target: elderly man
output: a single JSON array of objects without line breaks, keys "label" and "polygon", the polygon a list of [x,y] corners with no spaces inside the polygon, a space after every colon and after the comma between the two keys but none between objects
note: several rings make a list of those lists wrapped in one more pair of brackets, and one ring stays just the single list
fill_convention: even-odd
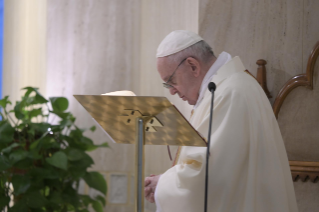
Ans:
[{"label": "elderly man", "polygon": [[[296,212],[297,208],[290,170],[282,138],[270,104],[263,90],[254,78],[247,73],[239,57],[233,57],[224,51],[216,58],[210,46],[199,36],[192,32],[179,30],[170,33],[160,44],[157,51],[157,68],[165,87],[169,89],[172,95],[177,94],[185,101],[194,106],[190,122],[198,132],[205,137],[208,133],[209,114],[211,95],[206,86],[212,81],[217,85],[214,102],[214,114],[211,139],[209,170],[208,212]],[[176,159],[177,164],[161,175],[153,175],[145,179],[145,196],[148,201],[156,202],[157,212],[193,212],[204,211],[204,186],[206,148],[200,147],[182,147]]]}]

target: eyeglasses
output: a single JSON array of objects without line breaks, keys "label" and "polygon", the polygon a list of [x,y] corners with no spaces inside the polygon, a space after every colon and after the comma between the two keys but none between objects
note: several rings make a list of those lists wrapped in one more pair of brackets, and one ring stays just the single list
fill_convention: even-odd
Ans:
[{"label": "eyeglasses", "polygon": [[179,67],[188,57],[184,59],[183,59],[176,68],[172,74],[167,81],[163,83],[163,85],[164,87],[170,89],[168,88],[173,88],[174,86],[169,84],[169,83],[177,70]]}]

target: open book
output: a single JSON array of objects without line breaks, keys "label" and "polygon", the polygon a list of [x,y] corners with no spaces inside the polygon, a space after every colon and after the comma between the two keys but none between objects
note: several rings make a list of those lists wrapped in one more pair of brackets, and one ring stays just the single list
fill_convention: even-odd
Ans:
[{"label": "open book", "polygon": [[111,92],[103,94],[101,95],[114,96],[136,96],[135,93],[131,92],[133,91],[124,90],[123,91],[119,91]]}]

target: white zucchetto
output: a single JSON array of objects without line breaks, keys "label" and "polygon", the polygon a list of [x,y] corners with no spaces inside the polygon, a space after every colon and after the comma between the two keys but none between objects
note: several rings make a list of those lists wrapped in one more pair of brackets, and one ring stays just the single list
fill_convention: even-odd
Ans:
[{"label": "white zucchetto", "polygon": [[185,49],[198,42],[204,39],[199,36],[199,35],[193,32],[185,30],[176,30],[167,35],[162,41],[158,47],[156,57],[163,57],[171,55]]}]

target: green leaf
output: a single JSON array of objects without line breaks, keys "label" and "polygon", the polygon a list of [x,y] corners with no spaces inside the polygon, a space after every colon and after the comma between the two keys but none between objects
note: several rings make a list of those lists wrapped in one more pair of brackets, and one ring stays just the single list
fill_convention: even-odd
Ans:
[{"label": "green leaf", "polygon": [[94,145],[92,140],[89,138],[84,136],[82,137],[78,140],[77,139],[77,143],[84,149],[82,150],[87,150],[92,146]]},{"label": "green leaf", "polygon": [[30,150],[31,150],[35,149],[38,145],[41,139],[34,141],[30,146]]},{"label": "green leaf", "polygon": [[14,167],[18,168],[19,169],[25,170],[30,168],[33,164],[33,160],[29,158],[25,158],[25,159],[17,161],[18,162],[14,163]]},{"label": "green leaf", "polygon": [[15,196],[16,195],[18,195],[26,192],[30,186],[31,184],[30,179],[28,177],[20,175],[14,175],[12,178],[12,182],[14,189]]},{"label": "green leaf", "polygon": [[75,211],[75,207],[73,205],[69,204],[67,204],[67,211]]},{"label": "green leaf", "polygon": [[66,170],[67,170],[68,160],[67,162],[67,157],[65,153],[61,151],[54,153],[51,158],[46,158],[46,161],[53,166],[54,166],[61,169]]},{"label": "green leaf", "polygon": [[72,126],[73,122],[71,120],[67,119],[62,119],[60,122],[60,124],[61,128],[70,127]]},{"label": "green leaf", "polygon": [[53,133],[56,132],[60,132],[64,129],[59,125],[51,125],[51,130]]},{"label": "green leaf", "polygon": [[49,167],[45,167],[47,168],[35,168],[30,171],[30,175],[35,178],[48,179],[57,179],[61,177],[62,176],[60,176],[58,171],[49,169]]},{"label": "green leaf", "polygon": [[47,186],[61,188],[61,181],[58,179],[49,179],[45,181],[45,182]]},{"label": "green leaf", "polygon": [[105,142],[99,145],[95,145],[99,147],[104,147],[109,148],[109,146],[107,142]]},{"label": "green leaf", "polygon": [[0,209],[1,211],[4,207],[8,205],[10,201],[10,197],[6,196],[3,194],[1,194],[0,197]]},{"label": "green leaf", "polygon": [[68,151],[68,159],[71,161],[76,161],[82,159],[85,155],[86,154],[82,151],[74,148],[70,148]]},{"label": "green leaf", "polygon": [[52,202],[59,205],[62,205],[63,201],[61,193],[54,191],[49,197],[50,202]]},{"label": "green leaf", "polygon": [[47,202],[48,202],[46,198],[37,191],[33,191],[35,192],[31,192],[27,194],[26,193],[27,199],[27,205],[32,208],[40,208],[44,207]]},{"label": "green leaf", "polygon": [[93,132],[96,130],[96,126],[93,126],[89,129]]},{"label": "green leaf", "polygon": [[11,164],[7,157],[3,155],[0,155],[0,171],[3,171],[11,167]]},{"label": "green leaf", "polygon": [[21,89],[23,90],[27,90],[24,96],[25,97],[29,97],[29,95],[33,92],[37,92],[38,88],[29,87],[25,87]]},{"label": "green leaf", "polygon": [[100,201],[103,205],[104,207],[106,204],[106,202],[105,197],[104,197],[100,195],[99,194],[96,198],[96,200]]},{"label": "green leaf", "polygon": [[29,137],[34,137],[35,133],[35,130],[32,128],[30,128],[27,132]]},{"label": "green leaf", "polygon": [[47,185],[44,190],[44,195],[47,196],[50,194],[50,189]]},{"label": "green leaf", "polygon": [[101,203],[97,201],[94,201],[92,204],[93,209],[97,212],[103,212],[103,207]]},{"label": "green leaf", "polygon": [[7,153],[11,152],[12,149],[16,147],[21,146],[17,143],[14,143],[12,144],[8,147],[3,149],[1,152],[3,153]]},{"label": "green leaf", "polygon": [[52,113],[56,115],[62,119],[64,119],[68,118],[69,115],[70,117],[70,113],[66,112],[53,111],[49,111]]},{"label": "green leaf", "polygon": [[54,148],[58,149],[60,148],[60,144],[56,142],[56,141],[53,137],[49,136],[45,136],[47,137],[42,138],[39,143],[38,146],[42,149],[53,149],[51,148],[55,149]]},{"label": "green leaf", "polygon": [[27,212],[29,211],[26,203],[27,202],[27,198],[28,197],[24,196],[20,199],[18,200],[20,201],[15,202],[12,208],[10,208],[9,212]]},{"label": "green leaf", "polygon": [[43,96],[38,93],[37,93],[35,97],[34,96],[34,101],[30,104],[43,104],[48,102],[50,102],[43,97]]},{"label": "green leaf", "polygon": [[63,97],[51,97],[50,99],[53,111],[57,112],[61,112],[65,111],[68,107],[69,103],[67,98]]},{"label": "green leaf", "polygon": [[42,159],[41,151],[40,153],[38,150],[30,149],[29,154],[29,156],[28,157],[33,160],[37,160]]},{"label": "green leaf", "polygon": [[74,178],[78,178],[83,177],[86,173],[86,169],[91,166],[94,162],[90,156],[85,153],[84,152],[84,156],[80,160],[74,161],[70,161],[69,165],[70,165],[68,170],[70,173]]},{"label": "green leaf", "polygon": [[92,199],[91,198],[89,195],[80,195],[81,198],[83,203],[87,208],[88,206],[88,205],[92,203],[94,200]]},{"label": "green leaf", "polygon": [[30,128],[35,129],[33,130],[37,133],[35,134],[39,134],[41,135],[48,132],[48,129],[51,128],[51,125],[47,123],[31,123],[29,124]]},{"label": "green leaf", "polygon": [[99,145],[89,145],[86,150],[87,151],[92,151],[100,147],[104,147],[109,148],[109,146],[107,142],[104,143]]},{"label": "green leaf", "polygon": [[48,135],[46,136],[45,136],[41,138],[36,141],[33,142],[30,146],[30,150],[35,150],[37,148],[46,149],[55,148],[59,149],[60,147],[59,143],[57,143],[53,136]]},{"label": "green leaf", "polygon": [[6,108],[7,104],[11,104],[9,105],[13,104],[8,100],[9,96],[5,96],[4,98],[0,100],[0,105],[2,108]]},{"label": "green leaf", "polygon": [[69,136],[75,139],[80,139],[83,135],[83,131],[78,128],[75,129],[71,131]]},{"label": "green leaf", "polygon": [[78,164],[75,166],[81,169],[85,169],[89,167],[93,164],[94,164],[94,162],[92,158],[87,154],[83,152],[84,153],[82,158],[79,160],[71,163]]},{"label": "green leaf", "polygon": [[76,190],[71,186],[71,185],[70,183],[64,190],[62,196],[64,203],[67,203],[72,205],[76,208],[78,208],[79,204],[80,204],[79,200],[80,200]]},{"label": "green leaf", "polygon": [[100,191],[104,194],[106,194],[107,189],[107,185],[105,180],[103,176],[103,175],[99,174],[101,173],[95,172],[87,172],[85,176],[83,178],[88,185],[93,188],[99,191]]},{"label": "green leaf", "polygon": [[11,160],[12,164],[13,164],[19,161],[24,159],[28,156],[28,152],[24,151],[26,150],[18,149],[20,150],[17,150],[13,152],[9,155],[9,159]]},{"label": "green leaf", "polygon": [[29,118],[31,119],[33,117],[37,117],[37,116],[42,114],[42,108],[37,108],[39,109],[34,109],[29,112]]},{"label": "green leaf", "polygon": [[25,118],[25,115],[23,111],[23,106],[24,108],[23,102],[17,101],[15,106],[14,109],[15,117],[20,120],[21,119]]},{"label": "green leaf", "polygon": [[47,100],[38,92],[38,88],[28,87],[26,87],[22,89],[27,90],[24,97],[26,98],[30,96],[29,95],[33,92],[37,93],[36,94],[33,98],[33,100],[29,103],[32,104],[41,104],[46,103],[49,101]]},{"label": "green leaf", "polygon": [[83,133],[81,129],[77,128],[76,129],[71,131],[69,137],[73,138],[69,141],[73,141],[74,142],[69,142],[70,146],[86,151],[98,148],[93,144],[93,142],[90,138],[83,136]]},{"label": "green leaf", "polygon": [[4,121],[0,124],[0,142],[2,142],[7,143],[12,141],[13,139],[14,134],[15,130],[14,129],[8,122]]}]

